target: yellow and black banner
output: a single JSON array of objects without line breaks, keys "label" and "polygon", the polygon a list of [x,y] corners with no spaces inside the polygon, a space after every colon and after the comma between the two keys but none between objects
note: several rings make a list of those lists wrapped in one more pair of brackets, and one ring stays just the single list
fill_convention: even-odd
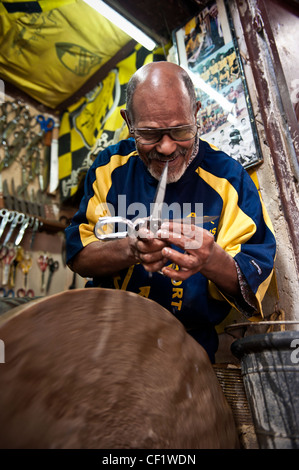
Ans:
[{"label": "yellow and black banner", "polygon": [[1,79],[15,86],[40,103],[54,110],[71,97],[80,88],[102,67],[107,63],[123,48],[131,41],[131,37],[110,22],[82,0],[41,0],[39,1],[5,1],[0,3],[0,73]]},{"label": "yellow and black banner", "polygon": [[75,104],[69,107],[62,116],[60,125],[59,146],[59,169],[60,191],[61,201],[66,200],[76,192],[79,179],[89,168],[98,152],[128,136],[127,128],[120,114],[120,109],[126,106],[126,86],[133,73],[139,68],[146,63],[165,59],[164,54],[160,51],[151,52],[137,44],[134,51],[126,58],[117,64],[108,74],[103,81],[96,86],[93,90]]}]

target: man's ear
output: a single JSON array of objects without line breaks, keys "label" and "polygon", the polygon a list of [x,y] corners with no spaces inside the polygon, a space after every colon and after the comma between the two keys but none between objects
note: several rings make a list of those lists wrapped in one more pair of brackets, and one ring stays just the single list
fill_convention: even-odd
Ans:
[{"label": "man's ear", "polygon": [[121,110],[120,108],[120,113],[122,117],[125,121],[127,125],[128,129],[131,135],[133,133],[132,130],[132,126],[131,126],[127,111],[127,110],[122,108]]},{"label": "man's ear", "polygon": [[201,102],[199,101],[197,101],[196,106],[196,110],[195,117],[197,117],[197,114],[198,112],[201,108]]}]

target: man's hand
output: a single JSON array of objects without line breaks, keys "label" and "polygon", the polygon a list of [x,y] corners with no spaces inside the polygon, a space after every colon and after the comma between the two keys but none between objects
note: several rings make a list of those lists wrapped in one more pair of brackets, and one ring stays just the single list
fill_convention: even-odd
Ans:
[{"label": "man's hand", "polygon": [[162,248],[162,255],[179,267],[179,271],[169,267],[164,267],[162,270],[163,274],[175,280],[184,280],[196,273],[203,270],[210,263],[214,253],[215,247],[215,243],[213,235],[206,230],[193,224],[187,224],[172,222],[163,224],[157,235],[161,240],[165,240],[183,250],[183,253],[169,247]]},{"label": "man's hand", "polygon": [[192,224],[170,222],[162,225],[156,236],[161,239],[180,248],[183,252],[180,252],[168,246],[163,246],[161,256],[165,265],[165,258],[179,267],[179,271],[169,266],[164,266],[161,270],[164,275],[176,281],[185,280],[197,272],[201,272],[205,277],[213,282],[222,291],[230,295],[235,296],[240,294],[240,290],[236,268],[233,257],[222,249],[215,241],[213,235],[208,231]]},{"label": "man's hand", "polygon": [[129,237],[129,244],[131,251],[135,257],[136,261],[141,263],[146,271],[151,272],[160,271],[167,261],[167,257],[163,256],[162,250],[168,246],[168,240],[163,240],[156,237],[148,228],[142,227],[138,232],[138,237]]}]

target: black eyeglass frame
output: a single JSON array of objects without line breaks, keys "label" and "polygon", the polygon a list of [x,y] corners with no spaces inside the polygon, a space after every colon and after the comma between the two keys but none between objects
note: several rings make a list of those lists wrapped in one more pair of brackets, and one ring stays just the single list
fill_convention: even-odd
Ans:
[{"label": "black eyeglass frame", "polygon": [[[138,131],[150,131],[154,132],[158,131],[160,133],[160,137],[156,140],[152,142],[140,142],[142,146],[143,145],[153,145],[159,142],[164,134],[169,134],[172,140],[180,142],[188,141],[193,139],[196,135],[199,127],[198,124],[189,124],[187,125],[177,126],[166,128],[134,128],[130,126],[129,130],[131,134],[135,134],[135,139],[137,142],[141,139],[137,137],[139,136],[137,135],[136,137],[136,132],[138,135]],[[194,130],[194,135],[192,135],[192,137],[185,139],[187,138],[181,139],[173,138],[171,134],[172,131],[181,130],[187,129],[188,128],[193,128]]]}]

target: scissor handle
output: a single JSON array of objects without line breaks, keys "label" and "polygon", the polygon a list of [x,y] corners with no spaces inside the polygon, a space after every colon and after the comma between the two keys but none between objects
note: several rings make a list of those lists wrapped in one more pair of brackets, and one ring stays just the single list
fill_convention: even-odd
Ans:
[{"label": "scissor handle", "polygon": [[53,129],[55,123],[53,119],[52,118],[48,118],[47,121],[44,116],[40,114],[36,118],[37,122],[40,124],[41,128],[44,132],[47,132]]},{"label": "scissor handle", "polygon": [[[95,226],[94,232],[96,236],[99,240],[115,239],[126,238],[130,232],[135,230],[135,224],[131,220],[124,218],[120,216],[109,216],[107,217],[100,217],[98,221]],[[114,224],[117,223],[123,223],[128,226],[128,231],[122,232],[114,232],[103,234],[103,230],[102,227],[109,224]]]},{"label": "scissor handle", "polygon": [[26,291],[25,289],[21,288],[19,289],[18,289],[17,293],[17,297],[29,297],[33,298],[34,296],[35,295],[33,290],[31,289],[30,289]]},{"label": "scissor handle", "polygon": [[58,270],[59,266],[59,262],[58,261],[54,261],[53,258],[49,258],[48,261],[48,265],[50,269],[50,271],[51,271],[55,272],[54,271]]}]

